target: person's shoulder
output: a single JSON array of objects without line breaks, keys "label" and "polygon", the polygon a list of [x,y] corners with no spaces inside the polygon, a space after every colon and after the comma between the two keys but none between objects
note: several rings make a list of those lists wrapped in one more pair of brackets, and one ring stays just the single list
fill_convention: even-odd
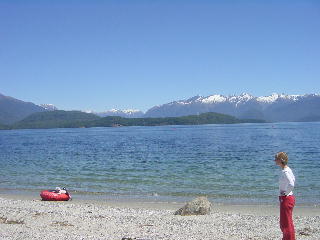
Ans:
[{"label": "person's shoulder", "polygon": [[288,167],[284,169],[283,172],[285,174],[294,175],[294,174],[291,168],[289,167]]},{"label": "person's shoulder", "polygon": [[292,172],[291,168],[288,166],[283,169],[282,170],[283,173],[285,173],[288,172],[286,173]]}]

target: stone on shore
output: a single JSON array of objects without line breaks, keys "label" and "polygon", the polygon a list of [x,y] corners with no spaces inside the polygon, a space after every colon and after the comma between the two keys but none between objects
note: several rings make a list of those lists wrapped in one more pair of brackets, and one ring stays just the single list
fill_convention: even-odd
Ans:
[{"label": "stone on shore", "polygon": [[190,215],[206,215],[210,213],[212,206],[211,202],[206,198],[208,197],[198,197],[193,200],[187,203],[186,205],[175,212],[174,215],[179,215],[183,216]]}]

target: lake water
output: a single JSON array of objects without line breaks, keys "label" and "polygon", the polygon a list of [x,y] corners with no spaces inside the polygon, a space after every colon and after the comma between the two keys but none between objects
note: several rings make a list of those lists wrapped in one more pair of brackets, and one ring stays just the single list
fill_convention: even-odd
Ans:
[{"label": "lake water", "polygon": [[272,124],[244,124],[222,125],[180,126],[100,128],[78,129],[53,129],[0,131],[0,191],[37,191],[65,186],[72,191],[88,195],[111,196],[171,201],[185,201],[199,195],[206,195],[214,202],[243,204],[252,203],[272,203],[276,201],[278,192],[278,176],[280,169],[274,162],[274,154],[279,151],[288,151],[290,167],[294,170],[296,178],[295,194],[298,204],[320,204],[320,123],[274,123]]}]

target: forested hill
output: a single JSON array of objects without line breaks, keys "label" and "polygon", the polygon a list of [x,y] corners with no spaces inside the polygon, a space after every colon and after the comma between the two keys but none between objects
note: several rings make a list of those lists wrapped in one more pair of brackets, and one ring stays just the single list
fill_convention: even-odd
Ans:
[{"label": "forested hill", "polygon": [[249,122],[263,122],[265,121],[247,120],[241,120],[229,115],[220,114],[216,113],[204,113],[199,115],[194,115],[179,117],[155,118],[133,118],[111,117],[106,117],[94,122],[95,126],[102,126],[106,127],[111,126],[151,126],[172,125],[190,125],[213,124],[229,124]]},{"label": "forested hill", "polygon": [[10,127],[6,125],[2,124],[0,124],[0,130],[3,130],[10,129]]},{"label": "forested hill", "polygon": [[4,125],[11,124],[15,123],[23,119],[33,113],[46,111],[44,108],[35,104],[30,102],[26,102],[16,99],[12,97],[6,96],[0,93],[0,124]]},{"label": "forested hill", "polygon": [[74,128],[81,127],[90,122],[96,120],[100,119],[100,117],[93,114],[81,112],[82,111],[71,111],[55,110],[57,111],[42,112],[34,113],[22,120],[12,126],[12,128]]},{"label": "forested hill", "polygon": [[37,128],[70,128],[93,127],[104,127],[127,126],[149,126],[172,125],[189,125],[212,124],[228,124],[252,122],[265,122],[261,120],[241,120],[229,115],[214,113],[205,113],[198,115],[193,115],[181,117],[155,118],[133,118],[111,117],[111,116],[102,118],[93,114],[86,113],[78,111],[67,111],[57,110],[59,111],[42,112],[33,114],[21,121],[9,127],[12,129]]}]

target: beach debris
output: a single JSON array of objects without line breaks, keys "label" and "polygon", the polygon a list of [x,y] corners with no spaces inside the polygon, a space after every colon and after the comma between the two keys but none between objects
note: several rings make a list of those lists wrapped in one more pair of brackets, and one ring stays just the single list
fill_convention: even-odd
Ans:
[{"label": "beach debris", "polygon": [[144,225],[139,225],[139,227],[151,227],[155,225],[152,224],[142,224]]},{"label": "beach debris", "polygon": [[128,237],[124,237],[120,240],[150,240],[152,239],[138,238],[133,237],[135,238]]},{"label": "beach debris", "polygon": [[212,206],[211,202],[206,198],[208,197],[200,196],[202,197],[198,197],[193,200],[189,202],[184,206],[175,212],[174,215],[179,215],[183,216],[190,215],[206,215],[210,213]]},{"label": "beach debris", "polygon": [[4,217],[0,217],[0,223],[9,224],[24,224],[24,221],[22,220],[9,220],[8,218]]},{"label": "beach debris", "polygon": [[108,217],[101,215],[100,215],[94,215],[93,218],[98,219],[104,219]]},{"label": "beach debris", "polygon": [[306,227],[304,228],[303,229],[298,231],[299,235],[304,236],[310,236],[317,231],[310,229],[312,228]]},{"label": "beach debris", "polygon": [[56,221],[51,224],[53,225],[65,227],[73,227],[74,225],[69,223],[66,221],[61,221],[63,222],[59,221]]},{"label": "beach debris", "polygon": [[47,213],[40,212],[36,212],[33,216],[33,217],[37,217],[45,215]]}]

